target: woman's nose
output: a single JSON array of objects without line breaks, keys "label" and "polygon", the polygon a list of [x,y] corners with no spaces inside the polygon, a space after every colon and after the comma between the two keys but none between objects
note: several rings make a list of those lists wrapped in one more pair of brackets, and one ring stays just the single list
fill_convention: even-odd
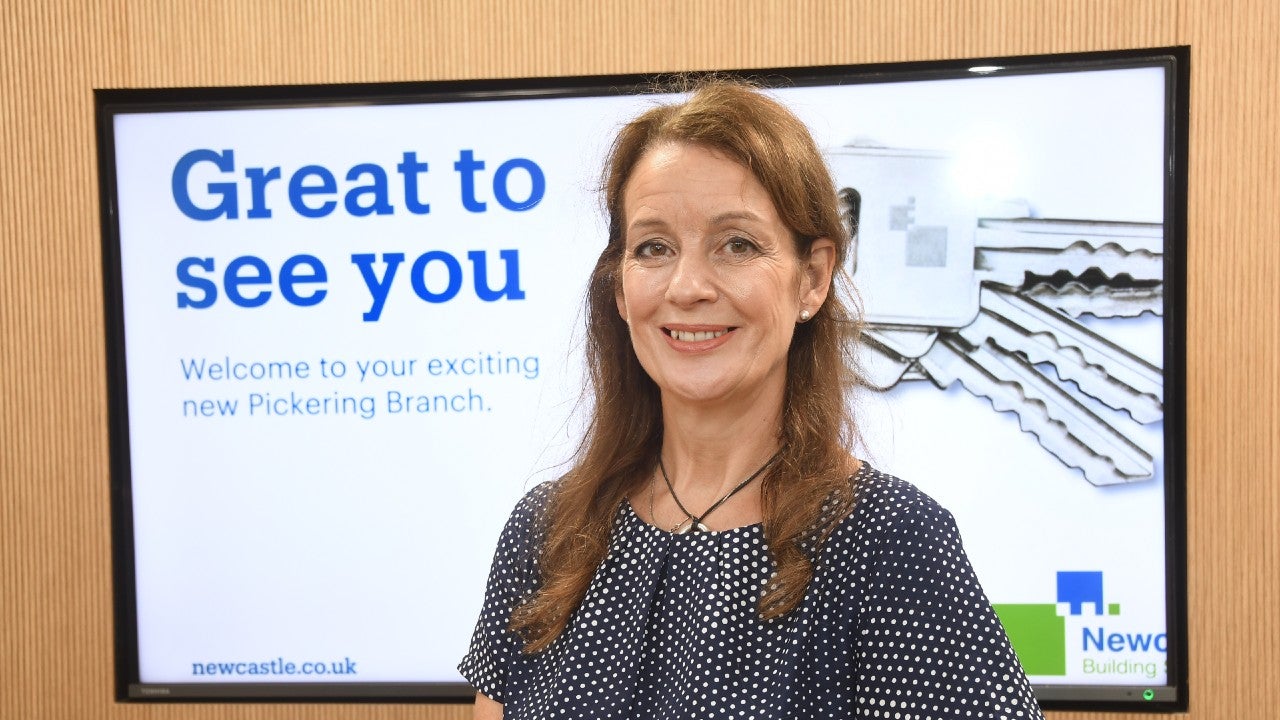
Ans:
[{"label": "woman's nose", "polygon": [[706,258],[698,256],[695,252],[679,256],[674,266],[666,294],[669,301],[677,305],[687,305],[703,301],[713,301],[719,296],[714,274],[714,269]]}]

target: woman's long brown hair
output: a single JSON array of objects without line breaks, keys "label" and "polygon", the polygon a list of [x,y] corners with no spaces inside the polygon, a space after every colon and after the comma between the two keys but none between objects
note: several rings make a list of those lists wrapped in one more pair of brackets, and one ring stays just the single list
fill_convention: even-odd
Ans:
[{"label": "woman's long brown hair", "polygon": [[614,142],[605,172],[604,193],[609,222],[608,241],[595,266],[587,292],[587,365],[593,400],[586,431],[571,470],[556,483],[547,508],[539,590],[514,611],[510,627],[525,639],[525,653],[546,649],[564,629],[606,555],[616,509],[632,489],[654,471],[664,437],[659,391],[637,360],[627,327],[617,311],[616,294],[624,247],[624,188],[636,164],[649,149],[662,142],[690,143],[713,149],[745,165],[765,187],[785,224],[793,231],[799,257],[806,258],[815,239],[830,238],[837,247],[835,287],[811,321],[797,325],[787,358],[787,378],[779,432],[781,458],[762,479],[763,530],[777,569],[758,606],[765,620],[785,615],[800,603],[813,573],[811,551],[847,512],[852,503],[849,450],[857,436],[847,399],[856,379],[851,351],[858,328],[838,290],[850,241],[826,164],[804,125],[788,109],[749,86],[735,81],[713,80],[699,82],[686,102],[650,109],[623,128]]}]

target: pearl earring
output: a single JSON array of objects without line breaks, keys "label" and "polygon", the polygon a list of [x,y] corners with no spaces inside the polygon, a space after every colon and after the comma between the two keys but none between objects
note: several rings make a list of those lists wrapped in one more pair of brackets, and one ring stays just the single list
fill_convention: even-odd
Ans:
[{"label": "pearl earring", "polygon": [[810,311],[805,309],[800,312],[800,321],[805,322],[809,320],[811,316]]}]

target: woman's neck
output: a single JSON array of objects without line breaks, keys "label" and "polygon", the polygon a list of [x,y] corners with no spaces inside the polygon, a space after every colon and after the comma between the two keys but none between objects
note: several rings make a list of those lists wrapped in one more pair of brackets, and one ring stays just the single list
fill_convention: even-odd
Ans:
[{"label": "woman's neck", "polygon": [[702,402],[685,402],[672,398],[663,397],[663,434],[662,461],[677,496],[699,506],[705,506],[732,490],[735,486],[760,468],[779,448],[779,432],[781,417],[781,392],[760,395],[743,402],[714,404]]}]

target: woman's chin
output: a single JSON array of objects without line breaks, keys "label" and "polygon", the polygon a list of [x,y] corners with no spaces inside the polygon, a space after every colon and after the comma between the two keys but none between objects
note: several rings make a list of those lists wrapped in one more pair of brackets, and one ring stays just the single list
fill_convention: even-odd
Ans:
[{"label": "woman's chin", "polygon": [[768,383],[761,380],[739,377],[727,377],[723,375],[705,376],[693,374],[658,383],[664,404],[675,402],[685,405],[707,407],[732,406],[755,402],[761,398],[769,395],[766,390]]}]

